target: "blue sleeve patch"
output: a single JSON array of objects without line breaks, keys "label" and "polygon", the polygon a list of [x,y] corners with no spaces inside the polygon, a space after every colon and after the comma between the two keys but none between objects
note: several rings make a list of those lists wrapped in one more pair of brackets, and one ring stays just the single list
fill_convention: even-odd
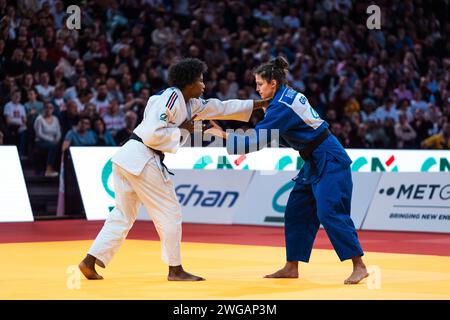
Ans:
[{"label": "blue sleeve patch", "polygon": [[294,101],[297,94],[298,93],[294,90],[290,89],[286,89],[280,99],[279,102],[281,102],[288,105],[292,105]]}]

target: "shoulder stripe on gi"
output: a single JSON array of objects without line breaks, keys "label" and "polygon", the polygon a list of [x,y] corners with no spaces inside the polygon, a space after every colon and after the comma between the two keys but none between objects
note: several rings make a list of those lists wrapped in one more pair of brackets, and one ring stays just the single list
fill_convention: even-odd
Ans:
[{"label": "shoulder stripe on gi", "polygon": [[170,111],[171,110],[174,104],[178,97],[176,93],[177,92],[173,92],[170,96],[168,101],[166,105],[167,109],[168,107]]}]

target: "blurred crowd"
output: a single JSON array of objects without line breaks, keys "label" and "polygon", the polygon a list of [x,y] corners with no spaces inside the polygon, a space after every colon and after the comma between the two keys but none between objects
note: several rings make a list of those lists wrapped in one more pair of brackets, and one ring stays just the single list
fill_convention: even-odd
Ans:
[{"label": "blurred crowd", "polygon": [[[369,30],[365,24],[369,14],[365,11],[372,1],[333,0],[261,1],[222,1],[106,0],[77,2],[81,11],[81,28],[72,30],[67,27],[67,7],[77,1],[0,0],[0,144],[17,144],[21,158],[32,157],[45,160],[45,175],[56,175],[59,155],[70,146],[89,145],[113,146],[123,144],[141,119],[149,96],[167,87],[168,66],[179,57],[198,57],[207,63],[205,98],[238,99],[257,99],[252,69],[278,55],[285,56],[290,64],[289,85],[306,95],[321,116],[329,122],[332,131],[346,148],[411,148],[450,149],[450,5],[448,1],[404,0],[377,1],[381,14],[381,29]],[[226,128],[253,128],[264,115],[259,111],[254,113],[248,123],[229,121],[219,123]]]}]

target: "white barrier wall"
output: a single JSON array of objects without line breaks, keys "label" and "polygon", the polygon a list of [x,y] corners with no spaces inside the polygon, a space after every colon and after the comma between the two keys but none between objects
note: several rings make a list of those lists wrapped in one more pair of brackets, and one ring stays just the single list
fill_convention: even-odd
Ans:
[{"label": "white barrier wall", "polygon": [[[295,170],[302,165],[301,159],[292,153],[291,149],[267,149],[244,156],[227,155],[225,148],[183,148],[175,155],[168,155],[166,163],[170,168],[175,168],[173,179],[177,195],[183,208],[183,218],[185,222],[207,223],[268,225],[277,226],[283,225],[283,215],[289,193],[294,185],[291,179],[296,174]],[[375,150],[348,150],[353,162],[353,181],[352,218],[357,229],[445,232],[450,232],[450,223],[445,223],[446,211],[450,213],[449,199],[429,198],[426,204],[410,203],[411,198],[405,199],[406,203],[390,202],[382,197],[381,189],[393,188],[397,190],[401,185],[418,184],[421,179],[430,188],[436,188],[432,184],[439,176],[440,191],[445,198],[450,189],[443,188],[446,181],[450,182],[449,152]],[[90,220],[104,219],[114,205],[114,194],[110,159],[117,148],[76,147],[71,149],[75,169],[87,217]],[[401,206],[415,206],[416,214],[437,214],[437,218],[429,218],[441,220],[440,224],[406,222],[399,216],[391,215],[393,207],[397,209]],[[138,219],[149,219],[145,209],[141,208]],[[437,210],[429,212],[430,206],[435,206]],[[421,196],[422,190],[420,185],[417,196]],[[406,192],[414,192],[402,189],[401,197]],[[399,173],[398,171],[416,171],[407,173]],[[382,187],[390,183],[394,187]],[[413,199],[420,202],[426,199]],[[443,172],[427,172],[439,170]]]},{"label": "white barrier wall", "polygon": [[18,153],[16,146],[0,146],[0,222],[8,222],[33,221],[33,216],[29,199]]}]

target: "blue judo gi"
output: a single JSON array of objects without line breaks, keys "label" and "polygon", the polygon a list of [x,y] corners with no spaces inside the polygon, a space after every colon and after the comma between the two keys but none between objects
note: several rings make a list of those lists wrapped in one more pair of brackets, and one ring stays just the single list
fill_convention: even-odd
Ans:
[{"label": "blue judo gi", "polygon": [[[363,255],[354,224],[350,216],[352,191],[351,160],[344,149],[335,136],[331,134],[318,146],[314,150],[294,180],[295,184],[290,194],[285,213],[285,233],[287,261],[298,261],[309,262],[314,240],[321,223],[341,261]],[[266,146],[275,144],[274,140],[278,138],[280,144],[299,151],[304,150],[307,144],[321,135],[329,126],[327,122],[323,120],[311,106],[304,95],[286,86],[282,86],[278,89],[266,111],[264,119],[259,122],[252,133],[245,135],[234,133],[229,135],[227,142],[227,151],[232,154],[243,154],[258,150]]]}]

